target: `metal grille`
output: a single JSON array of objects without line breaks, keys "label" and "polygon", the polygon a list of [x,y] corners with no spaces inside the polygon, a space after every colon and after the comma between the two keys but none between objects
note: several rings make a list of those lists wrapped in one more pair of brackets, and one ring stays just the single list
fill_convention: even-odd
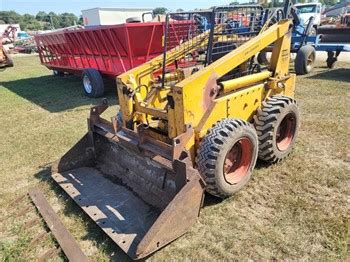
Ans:
[{"label": "metal grille", "polygon": [[264,19],[264,12],[262,7],[258,5],[244,5],[240,6],[224,7],[219,7],[214,10],[213,14],[215,21],[215,25],[211,31],[211,35],[208,50],[208,63],[211,63],[219,59],[249,40],[258,34],[263,25]]},{"label": "metal grille", "polygon": [[[162,83],[176,81],[178,76],[171,73],[175,71],[179,68],[189,68],[191,73],[219,59],[249,40],[258,34],[263,26],[267,16],[265,10],[259,5],[235,5],[237,6],[218,7],[212,10],[206,11],[183,13],[171,13],[167,15],[165,32],[164,49],[162,79]],[[249,66],[245,69],[241,69],[240,72],[251,70],[253,65]]]}]

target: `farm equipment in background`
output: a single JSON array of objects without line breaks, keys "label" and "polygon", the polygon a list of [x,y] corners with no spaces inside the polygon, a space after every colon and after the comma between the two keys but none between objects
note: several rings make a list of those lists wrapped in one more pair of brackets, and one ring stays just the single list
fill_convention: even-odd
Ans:
[{"label": "farm equipment in background", "polygon": [[0,69],[3,68],[9,67],[13,67],[14,65],[12,58],[5,49],[2,44],[1,42],[0,44]]},{"label": "farm equipment in background", "polygon": [[[52,177],[58,184],[97,224],[115,243],[133,259],[144,258],[187,232],[195,222],[202,206],[205,191],[222,198],[229,197],[247,184],[250,179],[258,157],[268,163],[277,163],[289,155],[295,142],[299,124],[299,111],[294,97],[295,75],[289,73],[292,21],[289,17],[290,5],[287,0],[280,21],[264,23],[265,11],[258,5],[241,5],[215,8],[211,11],[171,13],[166,16],[163,54],[118,76],[117,85],[120,113],[110,122],[100,116],[108,108],[107,99],[99,106],[91,108],[88,124],[88,133],[60,159],[52,166]],[[273,43],[272,60],[267,68],[254,63],[255,55]],[[231,25],[242,18],[249,18],[249,23],[237,28]],[[149,39],[144,39],[149,50]],[[173,21],[180,16],[186,19]]]},{"label": "farm equipment in background", "polygon": [[[315,35],[315,28],[314,17],[308,17],[308,21],[304,21],[300,16],[298,9],[294,6],[292,6],[294,15],[295,13],[293,28],[292,33],[290,53],[296,53],[296,57],[294,63],[294,68],[297,75],[301,75],[306,74],[312,71],[316,57],[316,51],[314,47],[308,41],[311,35]],[[273,48],[273,45],[270,45],[257,55],[257,60],[260,65],[268,65],[269,61],[267,57],[267,52],[271,52]],[[269,9],[268,19],[272,21],[278,21],[282,18],[283,9],[279,8],[279,9]],[[316,5],[312,5],[316,10]],[[301,7],[305,7],[304,3]]]},{"label": "farm equipment in background", "polygon": [[[81,76],[85,94],[90,97],[101,97],[104,93],[104,86],[103,77],[113,78],[161,54],[163,50],[162,44],[162,40],[164,33],[164,22],[156,22],[136,23],[132,22],[118,25],[96,27],[87,29],[80,28],[61,30],[53,32],[35,35],[35,39],[40,57],[41,63],[53,71],[56,76],[62,76],[66,73],[71,73]],[[190,28],[189,22],[183,21],[184,25]],[[175,24],[170,30],[177,30],[177,25]],[[184,38],[180,34],[179,39]]]},{"label": "farm equipment in background", "polygon": [[[326,61],[328,68],[333,68],[337,60],[337,58],[341,52],[350,52],[350,32],[349,27],[346,26],[346,22],[338,22],[336,26],[319,26],[315,35],[313,31],[315,23],[312,16],[305,25],[304,21],[299,16],[295,20],[292,36],[291,45],[291,53],[295,53],[296,55],[294,63],[294,68],[297,75],[304,75],[310,73],[313,69],[316,58],[316,51],[325,51],[329,55]],[[258,62],[262,65],[266,65],[269,63],[266,52],[271,52],[273,46],[270,46],[259,54],[257,58]],[[277,9],[274,13],[270,14],[270,17],[278,20],[280,16],[278,14],[282,9]],[[340,21],[347,21],[343,17]],[[297,11],[295,11],[296,15]]]},{"label": "farm equipment in background", "polygon": [[8,67],[13,67],[14,65],[12,57],[9,54],[8,50],[5,49],[4,44],[13,43],[16,37],[17,28],[10,25],[10,26],[7,27],[2,35],[0,35],[0,69]]},{"label": "farm equipment in background", "polygon": [[294,5],[300,18],[303,22],[302,26],[307,27],[310,20],[314,21],[312,22],[311,27],[309,31],[309,34],[313,36],[317,34],[317,27],[321,24],[322,16],[322,4],[317,2],[310,2],[306,3],[299,3]]},{"label": "farm equipment in background", "polygon": [[328,68],[333,68],[341,52],[350,52],[350,26],[349,26],[345,15],[340,18],[336,25],[327,25],[319,26],[317,30],[317,35],[309,35],[308,32],[309,25],[305,28],[304,32],[300,33],[301,29],[296,30],[295,36],[293,33],[292,42],[292,53],[294,49],[297,54],[295,62],[295,70],[297,74],[301,75],[309,73],[312,71],[313,65],[316,58],[316,51],[325,51],[328,55],[326,62]]},{"label": "farm equipment in background", "polygon": [[29,37],[19,40],[18,40],[14,43],[14,47],[13,51],[19,53],[30,54],[38,51],[35,41],[34,36],[29,36]]},{"label": "farm equipment in background", "polygon": [[16,39],[17,33],[17,28],[13,26],[9,25],[4,31],[4,32],[1,37],[1,43],[5,45],[6,44],[14,43]]},{"label": "farm equipment in background", "polygon": [[337,21],[335,25],[327,25],[321,26],[318,30],[320,37],[315,41],[319,44],[319,48],[328,53],[327,64],[328,68],[333,68],[337,62],[337,58],[341,52],[350,52],[350,13],[343,14]]}]

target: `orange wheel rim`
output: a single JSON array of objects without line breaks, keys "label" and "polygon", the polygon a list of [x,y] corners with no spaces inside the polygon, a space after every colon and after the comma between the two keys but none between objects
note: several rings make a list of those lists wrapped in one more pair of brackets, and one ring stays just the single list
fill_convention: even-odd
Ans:
[{"label": "orange wheel rim", "polygon": [[280,151],[284,151],[287,150],[292,142],[295,135],[296,127],[296,118],[294,114],[292,113],[288,113],[284,118],[280,124],[277,130],[276,140],[277,146],[277,147]]},{"label": "orange wheel rim", "polygon": [[224,163],[224,176],[226,181],[230,184],[236,184],[242,181],[248,173],[251,164],[253,151],[253,146],[249,138],[244,137],[238,140],[227,154]]}]

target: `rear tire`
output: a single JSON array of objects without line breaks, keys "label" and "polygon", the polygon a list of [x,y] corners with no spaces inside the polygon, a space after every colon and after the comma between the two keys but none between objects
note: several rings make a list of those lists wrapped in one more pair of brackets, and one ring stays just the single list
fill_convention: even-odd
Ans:
[{"label": "rear tire", "polygon": [[316,58],[316,52],[314,47],[310,45],[306,45],[301,47],[296,56],[295,63],[294,63],[296,75],[304,75],[310,73],[313,69]]},{"label": "rear tire", "polygon": [[250,179],[257,160],[258,152],[258,140],[256,132],[250,124],[244,121],[237,119],[225,119],[214,125],[208,132],[201,142],[197,153],[196,162],[198,170],[205,181],[207,185],[206,189],[208,193],[218,197],[225,198],[235,193],[247,184]]},{"label": "rear tire", "polygon": [[259,140],[259,158],[270,164],[276,163],[287,157],[291,152],[296,140],[300,119],[299,112],[296,101],[294,99],[284,96],[274,96],[265,101],[264,100],[262,109],[259,109],[257,114],[254,118],[255,122],[255,128],[256,128]]},{"label": "rear tire", "polygon": [[84,91],[87,96],[93,98],[97,98],[103,96],[105,88],[104,85],[103,79],[99,71],[95,69],[91,68],[87,68],[89,69],[84,69],[82,76],[82,82]]}]

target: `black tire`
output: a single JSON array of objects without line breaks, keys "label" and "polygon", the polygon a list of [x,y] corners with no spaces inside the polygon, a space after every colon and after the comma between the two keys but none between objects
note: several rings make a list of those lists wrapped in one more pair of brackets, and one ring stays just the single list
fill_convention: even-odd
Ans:
[{"label": "black tire", "polygon": [[316,52],[314,47],[310,45],[306,45],[301,47],[297,53],[294,65],[295,67],[295,71],[297,75],[304,75],[310,73],[313,69],[316,58]]},{"label": "black tire", "polygon": [[64,76],[64,72],[56,70],[53,70],[53,75],[57,77],[63,77]]},{"label": "black tire", "polygon": [[[207,133],[201,142],[197,152],[196,164],[200,174],[207,184],[206,191],[211,194],[218,197],[225,198],[235,193],[248,183],[250,179],[257,160],[258,152],[258,140],[256,132],[250,124],[244,121],[237,119],[225,119],[215,124]],[[233,154],[235,161],[227,162]]]},{"label": "black tire", "polygon": [[269,63],[268,59],[267,58],[267,53],[265,52],[260,52],[257,57],[257,62],[261,65],[268,65]]},{"label": "black tire", "polygon": [[104,85],[103,79],[99,71],[95,69],[91,68],[87,68],[89,69],[84,69],[82,76],[82,82],[84,91],[87,96],[93,98],[97,98],[103,96],[105,88]]},{"label": "black tire", "polygon": [[255,122],[255,128],[256,128],[259,140],[259,158],[270,164],[276,163],[284,159],[290,154],[295,143],[298,132],[300,121],[299,109],[295,100],[285,96],[274,96],[263,102],[263,107],[258,110],[257,114],[254,118]]}]

